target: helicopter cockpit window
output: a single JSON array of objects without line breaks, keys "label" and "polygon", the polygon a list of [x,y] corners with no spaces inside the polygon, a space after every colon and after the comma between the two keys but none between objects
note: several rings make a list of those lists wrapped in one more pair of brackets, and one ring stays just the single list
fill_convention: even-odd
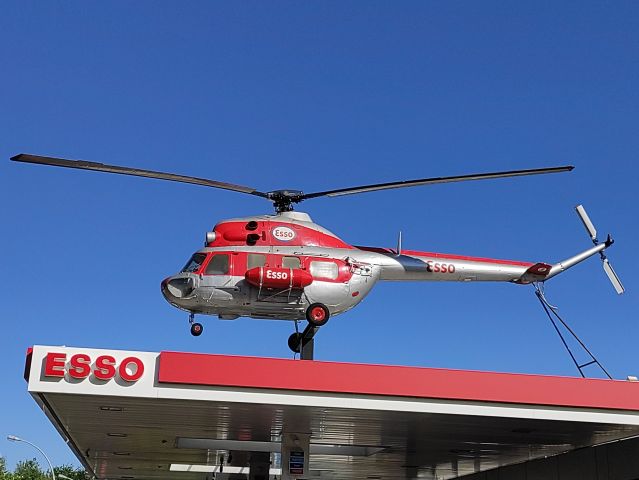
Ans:
[{"label": "helicopter cockpit window", "polygon": [[283,257],[282,260],[282,268],[286,268],[299,269],[301,265],[300,259],[297,257]]},{"label": "helicopter cockpit window", "polygon": [[317,278],[321,278],[333,280],[337,279],[338,275],[338,266],[335,262],[321,261],[312,261],[310,265],[310,272],[313,277]]},{"label": "helicopter cockpit window", "polygon": [[211,259],[206,267],[205,274],[210,275],[225,275],[229,273],[229,254],[215,254]]},{"label": "helicopter cockpit window", "polygon": [[182,272],[194,272],[198,270],[202,264],[206,257],[206,254],[202,253],[195,253],[190,259],[181,271]]},{"label": "helicopter cockpit window", "polygon": [[266,263],[266,255],[262,254],[252,253],[247,254],[247,269],[251,269],[257,267],[263,267]]}]

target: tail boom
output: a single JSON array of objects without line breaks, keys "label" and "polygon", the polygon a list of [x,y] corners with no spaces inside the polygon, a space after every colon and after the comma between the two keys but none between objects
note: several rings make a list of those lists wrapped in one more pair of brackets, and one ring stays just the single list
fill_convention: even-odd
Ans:
[{"label": "tail boom", "polygon": [[428,252],[410,251],[405,250],[400,253],[392,249],[369,247],[356,247],[357,249],[377,254],[367,260],[380,266],[381,270],[380,280],[393,281],[479,281],[484,282],[491,281],[527,284],[548,280],[590,257],[602,252],[612,244],[613,240],[609,239],[556,264],[526,262],[520,261],[494,259]]},{"label": "tail boom", "polygon": [[604,270],[619,295],[624,292],[623,285],[603,252],[615,242],[610,236],[603,242],[598,242],[596,229],[583,207],[579,205],[576,210],[592,241],[594,246],[554,265],[541,262],[537,263],[495,259],[428,252],[403,250],[401,246],[401,233],[397,249],[355,246],[363,256],[361,260],[378,266],[380,270],[379,280],[391,281],[491,281],[527,284],[546,281],[593,256],[599,254],[602,260]]},{"label": "tail boom", "polygon": [[550,272],[545,279],[545,281],[565,271],[575,265],[598,253],[602,252],[604,250],[609,246],[608,242],[604,242],[596,245],[576,255],[556,264],[552,266]]},{"label": "tail boom", "polygon": [[381,271],[380,280],[393,281],[484,281],[511,282],[516,280],[535,264],[529,262],[484,258],[450,254],[404,250],[400,252],[392,249],[369,247],[355,247],[372,255],[365,260],[380,266]]}]

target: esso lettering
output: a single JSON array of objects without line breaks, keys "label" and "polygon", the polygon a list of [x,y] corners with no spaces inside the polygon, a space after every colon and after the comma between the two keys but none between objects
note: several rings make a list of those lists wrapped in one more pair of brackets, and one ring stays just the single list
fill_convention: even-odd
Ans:
[{"label": "esso lettering", "polygon": [[55,377],[64,378],[67,372],[69,377],[80,380],[88,377],[92,375],[97,379],[107,381],[117,376],[121,380],[132,383],[140,379],[144,372],[144,365],[141,359],[131,356],[118,361],[112,355],[101,355],[96,358],[94,363],[88,354],[81,353],[72,355],[67,359],[66,353],[56,352],[49,352],[46,357],[44,375],[48,377]]},{"label": "esso lettering", "polygon": [[289,276],[289,273],[285,271],[277,271],[267,270],[266,274],[266,278],[269,279],[278,279],[287,280]]},{"label": "esso lettering", "polygon": [[279,226],[274,228],[272,232],[273,236],[278,240],[283,241],[289,241],[293,239],[296,235],[295,231],[288,227],[283,226]]},{"label": "esso lettering", "polygon": [[454,264],[440,263],[431,261],[427,261],[427,266],[426,268],[428,272],[435,273],[451,273],[451,274],[455,272],[456,268]]}]

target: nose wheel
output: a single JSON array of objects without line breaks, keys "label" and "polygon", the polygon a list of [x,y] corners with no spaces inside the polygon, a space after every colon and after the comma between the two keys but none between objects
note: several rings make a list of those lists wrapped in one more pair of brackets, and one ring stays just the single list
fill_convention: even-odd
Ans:
[{"label": "nose wheel", "polygon": [[197,336],[196,337],[201,335],[203,331],[203,327],[202,324],[198,323],[193,323],[190,328],[190,331],[193,336]]},{"label": "nose wheel", "polygon": [[203,327],[202,324],[195,322],[194,321],[195,314],[191,313],[189,316],[190,330],[191,335],[196,337],[201,335],[203,331]]}]

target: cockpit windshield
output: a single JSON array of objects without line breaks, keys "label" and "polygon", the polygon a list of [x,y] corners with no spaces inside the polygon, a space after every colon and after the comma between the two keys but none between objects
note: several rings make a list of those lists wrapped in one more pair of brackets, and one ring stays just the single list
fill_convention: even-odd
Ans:
[{"label": "cockpit windshield", "polygon": [[206,254],[202,253],[195,253],[190,259],[181,271],[182,272],[194,272],[198,270],[206,258]]}]

